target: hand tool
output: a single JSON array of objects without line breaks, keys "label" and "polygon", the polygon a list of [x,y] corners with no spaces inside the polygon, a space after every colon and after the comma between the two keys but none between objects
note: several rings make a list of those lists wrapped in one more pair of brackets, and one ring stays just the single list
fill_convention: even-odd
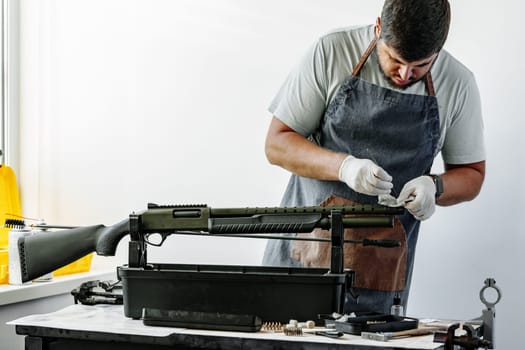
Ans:
[{"label": "hand tool", "polygon": [[331,338],[339,338],[343,336],[345,334],[342,332],[340,332],[336,330],[327,330],[323,331],[318,331],[313,334],[318,335],[319,335]]},{"label": "hand tool", "polygon": [[420,328],[402,331],[394,332],[362,332],[361,335],[362,338],[367,339],[378,341],[388,341],[389,339],[413,336],[432,334],[436,331],[442,329],[442,327],[427,327],[423,328]]}]

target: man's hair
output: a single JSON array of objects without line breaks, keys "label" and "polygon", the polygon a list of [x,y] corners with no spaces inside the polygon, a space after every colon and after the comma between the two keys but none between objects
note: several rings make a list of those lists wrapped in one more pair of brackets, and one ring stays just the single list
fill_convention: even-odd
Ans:
[{"label": "man's hair", "polygon": [[446,40],[448,34],[450,23],[450,6],[448,0],[385,0],[381,16],[381,32],[380,37],[387,45],[392,47],[401,57],[409,62],[417,61],[428,57],[441,50]]}]

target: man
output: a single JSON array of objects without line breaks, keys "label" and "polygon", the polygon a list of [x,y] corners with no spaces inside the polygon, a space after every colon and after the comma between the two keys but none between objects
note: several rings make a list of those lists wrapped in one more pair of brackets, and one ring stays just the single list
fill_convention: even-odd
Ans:
[{"label": "man", "polygon": [[[269,108],[273,116],[266,140],[266,154],[269,161],[293,172],[282,202],[283,206],[362,204],[376,204],[379,196],[392,195],[407,209],[405,214],[396,218],[393,229],[346,229],[346,238],[379,238],[399,240],[403,245],[398,248],[365,247],[349,244],[345,245],[345,266],[356,271],[355,287],[359,298],[348,295],[345,306],[346,312],[363,310],[389,313],[394,295],[399,294],[406,309],[420,222],[429,218],[434,213],[436,204],[446,206],[471,200],[479,193],[485,175],[485,156],[479,91],[472,73],[443,49],[450,23],[450,6],[447,0],[385,0],[381,15],[374,25],[338,30],[321,37],[310,49],[299,64],[289,75]],[[330,256],[326,243],[309,244],[273,239],[266,248],[263,264],[293,266],[327,266]],[[445,172],[439,175],[429,174],[434,159],[440,151],[445,164]],[[314,232],[318,236],[328,233]]]}]

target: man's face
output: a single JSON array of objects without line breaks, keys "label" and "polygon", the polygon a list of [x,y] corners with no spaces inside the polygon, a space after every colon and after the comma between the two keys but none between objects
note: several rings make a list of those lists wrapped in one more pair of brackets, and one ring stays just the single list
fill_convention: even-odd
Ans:
[{"label": "man's face", "polygon": [[380,67],[387,79],[395,86],[401,88],[405,88],[418,81],[428,72],[437,56],[437,52],[426,58],[412,62],[407,62],[391,47],[387,45],[382,39],[378,40],[376,48],[379,61]]}]

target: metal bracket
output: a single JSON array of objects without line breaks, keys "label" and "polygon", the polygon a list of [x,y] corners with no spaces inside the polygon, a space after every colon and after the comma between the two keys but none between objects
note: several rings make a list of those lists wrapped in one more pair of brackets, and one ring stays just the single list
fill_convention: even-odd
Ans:
[{"label": "metal bracket", "polygon": [[[488,308],[483,310],[482,311],[482,315],[475,320],[482,320],[482,325],[477,331],[478,336],[479,336],[491,343],[489,349],[494,349],[494,334],[495,312],[495,305],[501,300],[502,294],[500,289],[496,285],[496,281],[492,278],[488,278],[484,281],[484,285],[480,291],[480,299],[483,304]],[[497,293],[497,297],[495,301],[491,302],[487,301],[485,297],[485,292],[490,288],[494,289]]]},{"label": "metal bracket", "polygon": [[342,274],[344,270],[344,230],[342,210],[331,210],[331,267],[330,272],[337,274]]},{"label": "metal bracket", "polygon": [[143,237],[140,233],[140,229],[141,225],[140,215],[132,214],[129,219],[130,237],[131,239],[128,246],[128,261],[129,267],[133,267],[136,268],[141,267],[145,267],[147,263],[147,245]]}]

